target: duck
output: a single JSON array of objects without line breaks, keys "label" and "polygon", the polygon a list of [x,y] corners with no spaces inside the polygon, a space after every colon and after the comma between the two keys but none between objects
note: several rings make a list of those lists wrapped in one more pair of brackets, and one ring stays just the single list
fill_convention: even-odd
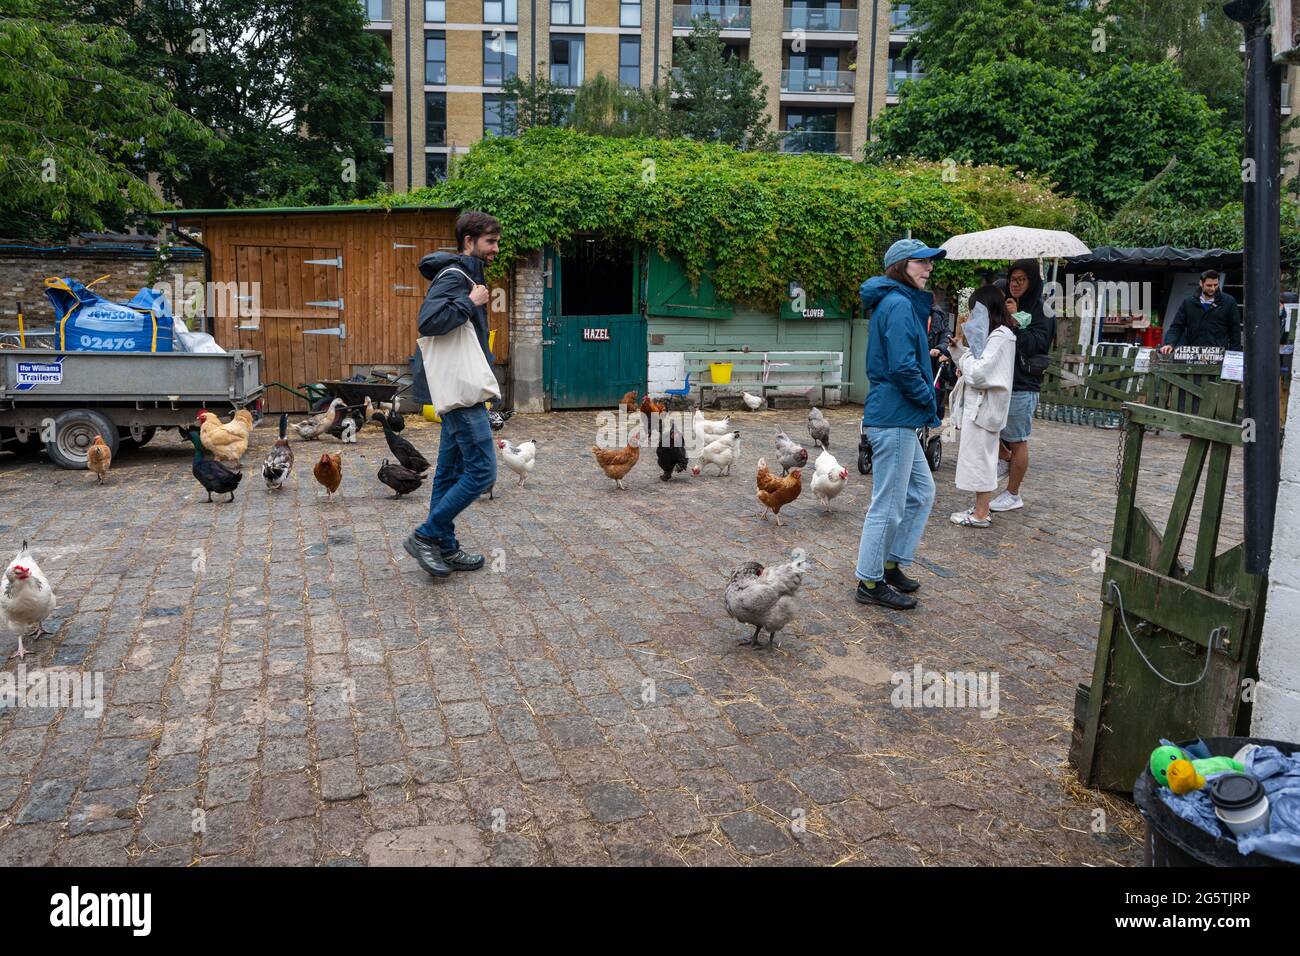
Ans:
[{"label": "duck", "polygon": [[243,477],[242,472],[227,467],[220,462],[208,457],[201,440],[199,427],[191,426],[187,430],[188,436],[195,449],[195,453],[192,465],[192,473],[194,477],[208,493],[207,502],[213,502],[213,493],[230,495],[229,501],[233,501],[235,491]]}]

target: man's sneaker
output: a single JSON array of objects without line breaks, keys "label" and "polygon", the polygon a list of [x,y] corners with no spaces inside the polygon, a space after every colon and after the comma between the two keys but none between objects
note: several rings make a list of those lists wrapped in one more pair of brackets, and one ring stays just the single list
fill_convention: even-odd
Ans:
[{"label": "man's sneaker", "polygon": [[1022,508],[1025,504],[1020,496],[1004,490],[989,505],[990,510],[996,512],[1003,512],[1010,511]]},{"label": "man's sneaker", "polygon": [[440,547],[434,542],[424,538],[413,532],[404,542],[404,550],[413,557],[423,570],[435,577],[448,577],[452,569],[442,557]]},{"label": "man's sneaker", "polygon": [[485,561],[484,555],[469,553],[459,548],[454,552],[441,554],[444,563],[453,571],[463,571],[476,570],[482,567]]},{"label": "man's sneaker", "polygon": [[997,463],[997,477],[1002,478],[1007,476],[1009,472],[1009,462],[1005,460],[999,459]]},{"label": "man's sneaker", "polygon": [[991,522],[990,518],[980,519],[975,517],[974,509],[972,508],[961,512],[954,513],[950,516],[950,520],[955,524],[965,527],[986,528],[990,526]]},{"label": "man's sneaker", "polygon": [[886,568],[884,575],[884,581],[899,592],[910,593],[917,591],[920,587],[920,582],[910,578],[902,570],[900,566],[893,568]]},{"label": "man's sneaker", "polygon": [[856,602],[864,604],[874,604],[897,610],[905,610],[915,608],[917,604],[916,599],[900,593],[884,581],[877,581],[874,587],[868,588],[865,583],[859,582],[855,596]]}]

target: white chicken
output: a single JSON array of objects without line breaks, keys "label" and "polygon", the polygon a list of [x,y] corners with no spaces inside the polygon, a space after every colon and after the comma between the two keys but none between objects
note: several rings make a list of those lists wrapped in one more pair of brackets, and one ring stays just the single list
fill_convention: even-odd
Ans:
[{"label": "white chicken", "polygon": [[24,541],[21,549],[8,566],[0,585],[0,619],[18,636],[18,648],[14,656],[22,659],[26,653],[23,643],[23,635],[34,632],[33,639],[38,639],[46,633],[42,625],[58,605],[52,589]]},{"label": "white chicken", "polygon": [[521,487],[535,467],[536,442],[532,440],[526,441],[517,446],[512,445],[508,440],[498,439],[497,444],[506,465],[517,477],[517,482]]},{"label": "white chicken", "polygon": [[830,501],[842,492],[847,482],[848,472],[828,451],[823,451],[817,458],[814,465],[814,475],[812,481],[812,494],[825,504],[825,512],[830,513]]},{"label": "white chicken", "polygon": [[706,419],[702,411],[697,406],[693,418],[693,431],[697,441],[697,445],[701,447],[716,438],[729,433],[732,429],[729,417],[721,420],[712,420]]},{"label": "white chicken", "polygon": [[740,432],[736,431],[728,435],[720,437],[703,446],[699,455],[691,465],[691,475],[700,476],[703,464],[714,464],[718,469],[718,476],[729,475],[731,467],[738,458],[739,452],[738,441]]},{"label": "white chicken", "polygon": [[764,398],[760,396],[756,396],[742,390],[742,399],[745,405],[752,411],[756,411],[765,406],[766,403]]}]

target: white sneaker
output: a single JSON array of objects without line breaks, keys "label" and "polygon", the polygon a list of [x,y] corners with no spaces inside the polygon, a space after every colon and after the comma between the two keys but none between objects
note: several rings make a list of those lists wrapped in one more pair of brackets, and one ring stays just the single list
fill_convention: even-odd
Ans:
[{"label": "white sneaker", "polygon": [[997,463],[997,477],[1002,478],[1007,476],[1009,472],[1009,462],[999,459]]},{"label": "white sneaker", "polygon": [[975,518],[973,507],[964,511],[953,513],[950,517],[951,522],[964,527],[987,528],[992,524],[990,518],[982,519]]},{"label": "white sneaker", "polygon": [[989,507],[991,511],[998,512],[1004,512],[1019,509],[1023,507],[1024,503],[1021,497],[1004,490],[990,503]]}]

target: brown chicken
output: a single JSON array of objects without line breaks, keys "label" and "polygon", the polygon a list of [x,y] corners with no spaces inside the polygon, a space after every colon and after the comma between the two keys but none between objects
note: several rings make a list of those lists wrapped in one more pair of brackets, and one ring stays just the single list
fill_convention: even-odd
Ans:
[{"label": "brown chicken", "polygon": [[756,497],[766,509],[761,516],[765,521],[768,511],[775,515],[777,526],[782,525],[778,514],[781,508],[795,500],[801,492],[801,469],[796,468],[784,477],[773,476],[769,471],[765,459],[760,457],[756,476],[757,492]]},{"label": "brown chicken", "polygon": [[313,473],[316,481],[326,489],[330,498],[340,487],[342,477],[341,462],[341,454],[322,454],[319,460],[313,468]]},{"label": "brown chicken", "polygon": [[613,479],[617,488],[625,489],[622,480],[639,460],[640,446],[640,435],[635,430],[629,437],[628,445],[620,449],[603,449],[595,445],[591,449],[596,461],[607,477]]},{"label": "brown chicken", "polygon": [[637,410],[637,393],[635,389],[625,394],[618,403],[618,407],[626,410],[629,415]]},{"label": "brown chicken", "polygon": [[92,444],[87,449],[87,468],[97,476],[97,483],[102,483],[111,466],[112,455],[111,451],[100,435],[96,435]]},{"label": "brown chicken", "polygon": [[200,437],[202,445],[210,452],[214,460],[238,467],[239,461],[247,450],[252,426],[252,416],[246,409],[237,410],[229,423],[222,423],[218,416],[206,410],[200,411],[197,417],[200,423]]},{"label": "brown chicken", "polygon": [[650,434],[654,430],[653,425],[652,415],[662,415],[666,410],[666,405],[657,402],[647,393],[644,397],[640,405],[640,410],[644,417],[643,421],[646,429],[646,434]]}]

